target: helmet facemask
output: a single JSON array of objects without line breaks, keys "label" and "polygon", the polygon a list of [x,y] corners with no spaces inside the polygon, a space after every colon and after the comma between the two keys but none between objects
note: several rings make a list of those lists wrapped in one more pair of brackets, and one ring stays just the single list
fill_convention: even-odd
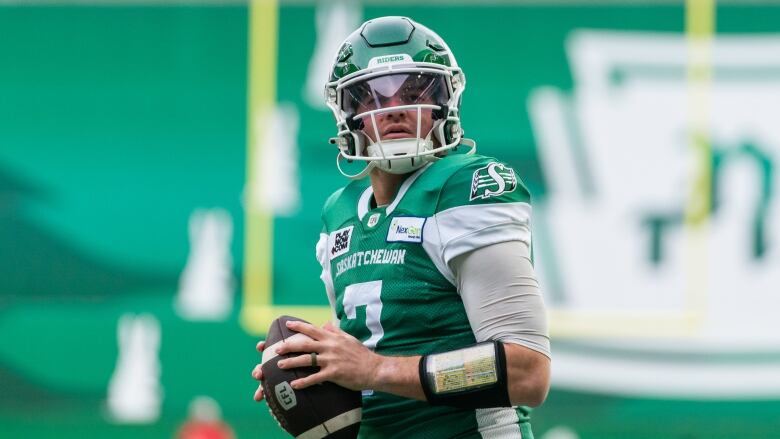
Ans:
[{"label": "helmet facemask", "polygon": [[[462,73],[458,70],[442,69],[440,65],[434,68],[419,63],[407,67],[395,65],[389,69],[385,68],[359,72],[327,85],[328,102],[336,116],[339,136],[332,140],[339,145],[340,152],[337,164],[341,173],[350,178],[362,178],[375,167],[390,173],[401,174],[411,172],[436,159],[438,154],[455,147],[460,143],[462,134],[457,110],[464,83]],[[343,170],[341,160],[367,162],[367,166],[358,174],[350,175]]]}]

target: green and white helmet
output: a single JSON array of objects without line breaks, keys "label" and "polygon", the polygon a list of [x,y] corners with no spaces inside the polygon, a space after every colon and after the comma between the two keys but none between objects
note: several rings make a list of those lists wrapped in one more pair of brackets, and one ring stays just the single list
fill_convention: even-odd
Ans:
[{"label": "green and white helmet", "polygon": [[[362,178],[374,168],[397,174],[408,173],[436,159],[436,155],[464,143],[474,148],[473,140],[464,139],[459,116],[461,97],[466,85],[465,78],[446,42],[433,31],[409,18],[392,16],[369,20],[347,37],[340,47],[325,89],[326,103],[334,113],[338,131],[337,136],[330,141],[338,146],[337,167],[342,174],[350,178]],[[367,162],[366,166],[357,174],[348,174],[342,167],[343,160]],[[404,119],[403,123],[377,123],[381,119],[392,115]],[[431,114],[432,126],[427,132],[422,120],[427,120],[427,114]],[[379,125],[387,128],[387,133],[380,130]]]}]

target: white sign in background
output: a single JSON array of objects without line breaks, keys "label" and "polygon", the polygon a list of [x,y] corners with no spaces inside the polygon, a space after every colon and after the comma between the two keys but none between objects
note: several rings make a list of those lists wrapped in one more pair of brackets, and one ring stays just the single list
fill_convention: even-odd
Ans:
[{"label": "white sign in background", "polygon": [[[780,155],[780,35],[716,37],[712,45],[712,83],[706,106],[711,122],[710,138],[714,156],[722,158],[713,171],[715,209],[709,219],[704,246],[687,239],[692,231],[684,220],[696,166],[691,140],[691,104],[687,79],[688,49],[683,34],[577,31],[571,35],[566,46],[575,86],[571,93],[547,87],[536,90],[529,99],[529,108],[549,197],[536,207],[536,256],[548,304],[554,310],[564,310],[571,316],[601,316],[658,313],[658,320],[644,319],[642,337],[619,337],[632,323],[624,319],[598,322],[614,336],[582,330],[581,336],[559,343],[553,362],[554,382],[559,386],[610,393],[691,398],[775,398],[780,396],[780,224],[777,178]],[[654,337],[655,332],[667,334],[664,317],[694,312],[696,326],[671,337]],[[686,258],[698,254],[705,269],[699,274]],[[702,290],[701,300],[692,302],[688,296],[696,287]]]}]

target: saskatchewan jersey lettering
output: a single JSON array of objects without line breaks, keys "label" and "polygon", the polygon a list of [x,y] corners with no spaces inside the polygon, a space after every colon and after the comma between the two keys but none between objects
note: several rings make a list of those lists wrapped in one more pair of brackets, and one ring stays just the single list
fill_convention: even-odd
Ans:
[{"label": "saskatchewan jersey lettering", "polygon": [[[323,210],[323,230],[317,246],[317,257],[322,266],[322,276],[331,306],[341,328],[378,353],[386,355],[419,355],[442,352],[469,346],[476,342],[449,263],[454,257],[481,247],[505,241],[520,240],[531,244],[529,193],[510,167],[491,158],[479,155],[451,154],[408,176],[389,206],[373,208],[373,194],[368,179],[351,182],[328,199]],[[405,438],[531,438],[528,410],[523,407],[473,410],[430,406],[426,403],[366,389],[364,393],[361,438],[401,437]]]},{"label": "saskatchewan jersey lettering", "polygon": [[388,250],[384,249],[374,249],[376,250],[359,251],[352,254],[349,257],[343,258],[336,264],[336,278],[346,271],[353,268],[364,265],[379,264],[404,264],[406,251],[407,250],[401,249]]}]

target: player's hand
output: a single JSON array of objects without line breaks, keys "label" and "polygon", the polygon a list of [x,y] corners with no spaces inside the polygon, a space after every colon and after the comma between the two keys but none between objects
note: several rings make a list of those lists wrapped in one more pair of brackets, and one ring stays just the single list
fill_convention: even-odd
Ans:
[{"label": "player's hand", "polygon": [[[325,324],[322,328],[300,321],[290,321],[286,322],[288,329],[305,334],[312,339],[305,339],[291,340],[281,344],[277,351],[279,355],[294,352],[317,352],[317,361],[320,371],[303,378],[298,379],[290,383],[294,389],[302,389],[321,382],[329,381],[352,390],[360,390],[373,388],[375,377],[381,363],[382,357],[368,349],[357,339],[329,323]],[[311,355],[301,355],[283,360],[278,363],[279,367],[283,369],[311,366]]]},{"label": "player's hand", "polygon": [[[254,379],[258,381],[261,381],[263,377],[261,366],[261,364],[257,364],[254,368],[251,374]],[[264,399],[262,384],[260,384],[257,389],[254,395],[254,400],[258,402]],[[260,341],[256,346],[257,351],[261,353],[265,347],[265,341]]]}]

